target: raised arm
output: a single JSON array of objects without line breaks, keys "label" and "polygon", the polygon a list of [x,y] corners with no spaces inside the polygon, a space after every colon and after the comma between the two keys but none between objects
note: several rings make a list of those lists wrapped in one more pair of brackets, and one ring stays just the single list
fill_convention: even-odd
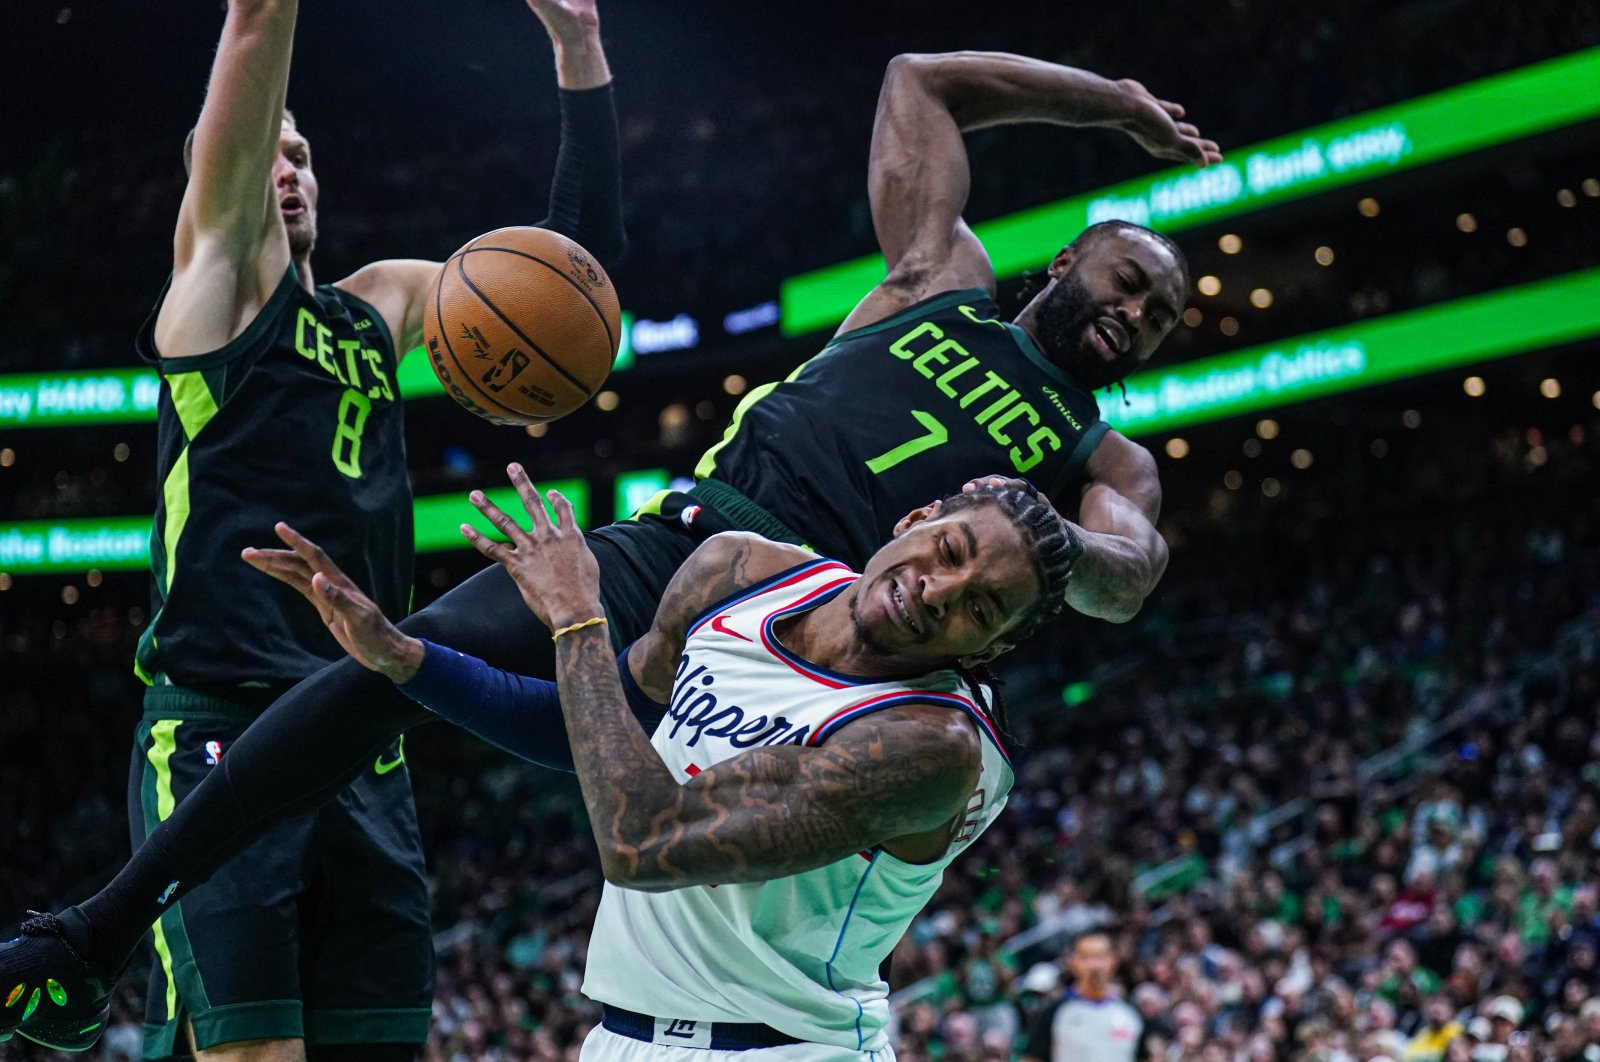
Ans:
[{"label": "raised arm", "polygon": [[1111,126],[1127,132],[1156,157],[1206,164],[1220,158],[1215,143],[1200,139],[1195,127],[1181,121],[1182,107],[1153,98],[1137,81],[1114,82],[1085,71],[1004,53],[959,52],[933,55],[901,55],[890,62],[880,93],[869,160],[869,191],[875,231],[888,268],[887,278],[854,309],[841,327],[841,332],[869,324],[940,291],[969,287],[995,288],[995,278],[986,253],[962,217],[972,178],[962,133],[995,124],[1032,121],[1075,126]]},{"label": "raised arm", "polygon": [[156,324],[156,346],[167,358],[197,355],[220,348],[241,333],[267,300],[290,263],[290,249],[271,175],[280,152],[280,136],[296,13],[296,0],[230,0],[204,103],[193,135],[189,180],[181,205],[174,240],[174,276]]},{"label": "raised arm", "polygon": [[[546,216],[534,224],[575,239],[608,268],[620,259],[626,248],[620,202],[620,150],[610,72],[601,41],[596,0],[526,0],[549,34],[554,49],[561,108],[561,136]],[[391,259],[370,264],[337,284],[375,306],[390,324],[402,357],[421,342],[424,307],[441,268],[440,262],[415,259]]]},{"label": "raised arm", "polygon": [[[917,705],[887,710],[850,725],[823,747],[757,747],[707,769],[687,782],[672,775],[628,708],[608,635],[600,625],[575,627],[557,638],[557,676],[573,759],[607,880],[635,889],[663,890],[710,883],[766,880],[821,866],[869,847],[945,828],[966,804],[982,760],[977,736],[970,724],[949,709]],[[511,473],[534,527],[528,533],[480,497],[473,500],[512,542],[502,546],[471,533],[474,544],[512,574],[531,609],[556,632],[600,615],[597,565],[571,521],[571,505],[551,494],[560,523],[551,525],[536,493],[518,467]],[[810,555],[747,535],[717,536],[701,547],[672,580],[650,637],[629,650],[635,678],[647,694],[665,701],[689,622],[715,600]]]}]

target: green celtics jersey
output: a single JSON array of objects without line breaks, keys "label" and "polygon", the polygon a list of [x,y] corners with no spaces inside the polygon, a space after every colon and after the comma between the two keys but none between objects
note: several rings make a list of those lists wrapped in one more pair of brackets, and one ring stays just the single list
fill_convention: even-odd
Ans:
[{"label": "green celtics jersey", "polygon": [[[1054,499],[1062,500],[1107,429],[1092,393],[1047,359],[1023,330],[1001,318],[994,300],[981,288],[942,293],[877,323],[840,335],[783,381],[753,389],[741,403],[722,441],[703,456],[695,476],[731,487],[797,533],[812,549],[860,568],[907,512],[960,489],[968,479],[993,473],[1023,475]],[[719,504],[716,491],[700,491],[714,506]]]},{"label": "green celtics jersey", "polygon": [[136,339],[138,353],[157,368],[163,380],[158,417],[158,497],[151,551],[153,574],[152,620],[138,646],[136,671],[146,682],[198,686],[293,683],[344,654],[299,592],[249,567],[239,556],[245,546],[282,547],[272,527],[282,519],[320,546],[393,619],[406,614],[413,566],[412,512],[394,344],[379,313],[362,301],[327,284],[307,293],[292,264],[260,313],[238,338],[214,353],[163,359],[154,347],[154,311]]}]

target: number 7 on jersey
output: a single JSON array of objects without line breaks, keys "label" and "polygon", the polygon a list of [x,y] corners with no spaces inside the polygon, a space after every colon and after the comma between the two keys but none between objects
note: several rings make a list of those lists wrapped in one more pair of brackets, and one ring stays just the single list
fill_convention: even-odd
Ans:
[{"label": "number 7 on jersey", "polygon": [[871,473],[879,474],[916,455],[948,442],[948,431],[935,416],[920,410],[909,411],[926,433],[911,439],[865,462]]}]

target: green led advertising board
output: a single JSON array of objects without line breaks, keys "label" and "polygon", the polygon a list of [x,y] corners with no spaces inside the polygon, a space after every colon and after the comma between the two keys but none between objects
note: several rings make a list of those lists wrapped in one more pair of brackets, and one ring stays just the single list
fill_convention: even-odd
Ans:
[{"label": "green led advertising board", "polygon": [[[0,571],[11,575],[98,570],[134,570],[148,568],[152,525],[150,516],[122,516],[105,518],[26,522],[0,526]],[[414,517],[416,552],[427,553],[471,548],[459,531],[460,523],[468,522],[495,539],[503,539],[469,503],[466,492],[415,499]],[[571,501],[579,526],[589,526],[591,506],[590,484],[580,479],[563,479],[537,483],[541,490],[557,489]],[[508,487],[489,491],[489,497],[526,527],[528,520],[514,490]]]},{"label": "green led advertising board", "polygon": [[[1310,335],[1194,361],[1163,372],[1141,373],[1127,380],[1128,406],[1117,400],[1106,402],[1105,418],[1129,436],[1145,436],[1589,338],[1600,337],[1600,267]],[[137,569],[147,565],[150,519],[143,516],[32,522],[0,526],[0,571],[17,574],[98,569]],[[416,499],[416,547],[419,553],[468,548],[458,532],[462,520],[489,530],[462,492]],[[591,492],[582,479],[539,482],[541,489],[559,489],[572,500],[580,526],[590,526]],[[644,470],[637,481],[619,476],[618,487],[635,486],[617,499],[619,516],[643,487],[661,482],[659,470]],[[508,513],[521,514],[520,503],[509,487],[489,492]]]},{"label": "green led advertising board", "polygon": [[82,571],[91,569],[120,570],[148,568],[150,553],[151,518],[147,516],[24,522],[0,527],[0,570],[10,574]]},{"label": "green led advertising board", "polygon": [[1127,405],[1117,397],[1104,403],[1103,415],[1116,429],[1131,436],[1153,434],[1495,358],[1600,335],[1600,268],[1397,314],[1353,326],[1198,360],[1164,372],[1140,373],[1126,380]]},{"label": "green led advertising board", "polygon": [[[1224,145],[1225,161],[1207,168],[1179,167],[975,225],[999,277],[1039,266],[1088,224],[1111,219],[1128,220],[1170,233],[1568,125],[1600,115],[1600,48],[1587,50],[1238,149]],[[886,274],[882,256],[870,256],[785,279],[781,289],[781,329],[792,337],[835,324]]]},{"label": "green led advertising board", "polygon": [[659,492],[668,488],[672,478],[668,470],[659,468],[626,472],[618,475],[615,480],[614,499],[614,513],[617,520],[626,519]]},{"label": "green led advertising board", "polygon": [[141,369],[122,369],[88,372],[0,375],[0,426],[13,427],[49,426],[146,421],[155,419],[160,382],[153,371]]},{"label": "green led advertising board", "polygon": [[[146,369],[118,369],[97,371],[0,375],[0,427],[25,428],[154,421],[161,385],[154,371]],[[443,388],[430,366],[423,348],[419,346],[401,361],[397,380],[403,398],[409,400],[444,394]],[[623,312],[623,340],[612,371],[621,372],[633,364],[634,354],[629,336],[632,314]]]},{"label": "green led advertising board", "polygon": [[[420,553],[472,548],[460,533],[460,525],[466,521],[483,533],[498,540],[505,540],[470,503],[466,492],[417,498],[414,507],[415,549]],[[590,488],[586,481],[579,479],[534,480],[541,494],[553,489],[561,492],[573,506],[579,527],[590,527]],[[527,513],[514,489],[508,486],[485,491],[488,498],[525,528],[529,526]],[[546,501],[547,515],[555,516]]]}]

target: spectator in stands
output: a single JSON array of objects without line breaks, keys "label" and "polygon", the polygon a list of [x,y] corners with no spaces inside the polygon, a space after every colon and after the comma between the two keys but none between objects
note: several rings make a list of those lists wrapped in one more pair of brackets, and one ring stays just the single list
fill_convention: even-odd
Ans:
[{"label": "spectator in stands", "polygon": [[1449,996],[1440,992],[1430,997],[1425,1004],[1423,1024],[1412,1037],[1406,1048],[1405,1059],[1409,1062],[1434,1062],[1442,1058],[1449,1043],[1464,1031],[1462,1024],[1454,1018],[1455,1007]]}]

